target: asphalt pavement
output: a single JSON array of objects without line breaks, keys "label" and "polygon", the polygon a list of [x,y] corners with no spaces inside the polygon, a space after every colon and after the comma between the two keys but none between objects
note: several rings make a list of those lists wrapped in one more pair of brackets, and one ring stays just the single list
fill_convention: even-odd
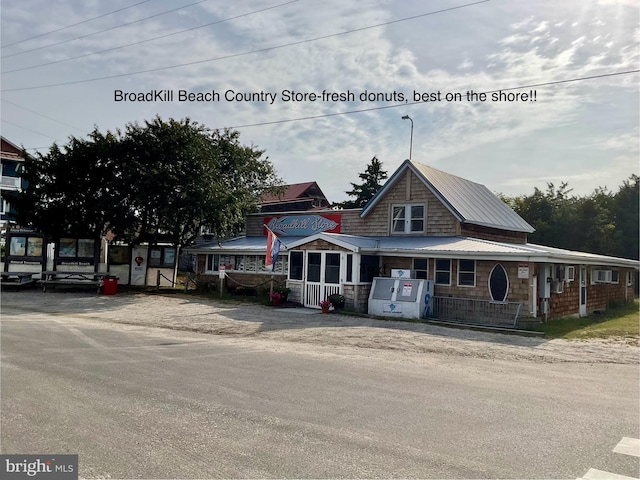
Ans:
[{"label": "asphalt pavement", "polygon": [[[163,319],[178,312],[181,322],[216,315],[261,330],[260,309],[209,305],[209,314],[180,296],[158,300],[158,309],[149,308],[155,302],[134,296],[117,300],[84,294],[49,293],[28,305],[20,293],[2,299],[1,341],[2,453],[78,453],[82,478],[579,478],[591,469],[639,478],[638,458],[612,451],[624,437],[639,437],[638,365],[634,363],[566,361],[558,354],[538,363],[539,356],[459,354],[465,344],[496,346],[493,337],[461,338],[438,331],[391,330],[415,348],[373,348],[371,341],[384,326],[311,327],[306,342],[284,334],[205,332],[137,324],[135,318]],[[345,331],[345,343],[317,341],[322,329]],[[454,349],[425,350],[416,346],[430,341],[456,344]],[[303,316],[284,320],[289,326],[281,331],[306,330]],[[507,352],[538,347],[513,345],[504,340]],[[352,337],[361,331],[370,341],[355,345]]]}]

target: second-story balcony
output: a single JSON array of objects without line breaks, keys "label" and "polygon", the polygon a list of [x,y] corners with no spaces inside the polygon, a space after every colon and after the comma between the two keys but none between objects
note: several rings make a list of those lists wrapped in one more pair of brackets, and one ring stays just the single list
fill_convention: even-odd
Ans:
[{"label": "second-story balcony", "polygon": [[21,177],[1,176],[0,179],[0,187],[4,190],[21,190]]}]

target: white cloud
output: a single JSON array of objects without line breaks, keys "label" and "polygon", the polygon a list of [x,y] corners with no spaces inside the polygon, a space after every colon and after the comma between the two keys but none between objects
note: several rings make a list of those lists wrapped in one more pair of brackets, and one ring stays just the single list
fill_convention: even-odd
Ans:
[{"label": "white cloud", "polygon": [[[409,101],[404,106],[348,115],[240,129],[242,142],[260,145],[288,182],[316,180],[332,201],[341,199],[374,154],[392,171],[409,153],[409,124],[399,118],[407,113],[415,120],[413,158],[496,188],[532,190],[532,185],[546,178],[573,178],[588,192],[613,164],[623,179],[637,166],[637,76],[616,77],[537,88],[537,101],[524,103],[429,103],[413,105],[412,92],[480,92],[637,69],[640,33],[636,22],[638,7],[627,2],[596,2],[536,0],[532,2],[495,2],[276,49],[271,48],[429,12],[424,2],[336,1],[319,2],[302,1],[162,39],[50,66],[1,76],[3,89],[88,79],[188,63],[192,65],[112,79],[58,87],[2,93],[3,98],[72,125],[113,129],[160,114],[163,118],[188,116],[212,128],[268,122],[389,106],[395,102],[277,102],[273,105],[255,102],[224,102],[209,104],[115,104],[112,90],[146,91],[155,88],[278,93],[287,88],[302,92],[340,91],[403,92]],[[245,3],[207,2],[127,27],[3,60],[3,71],[111,48],[284,3],[278,1],[254,0]],[[108,5],[61,1],[9,0],[3,2],[2,37],[3,45],[127,5],[124,0]],[[3,55],[59,41],[174,8],[173,2],[158,0],[132,10],[4,49]],[[3,104],[3,118],[64,141],[72,132],[68,127]],[[3,135],[26,146],[49,145],[51,139],[3,123]],[[570,148],[579,143],[591,144],[587,152]],[[442,7],[455,6],[451,0],[444,0]]]}]

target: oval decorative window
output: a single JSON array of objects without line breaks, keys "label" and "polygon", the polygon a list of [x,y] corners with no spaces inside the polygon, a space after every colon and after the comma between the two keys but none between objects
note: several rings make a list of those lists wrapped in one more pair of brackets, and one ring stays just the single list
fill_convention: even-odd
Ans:
[{"label": "oval decorative window", "polygon": [[491,271],[489,277],[489,288],[492,300],[498,302],[505,302],[508,294],[509,284],[507,273],[503,266],[500,264],[496,264]]}]

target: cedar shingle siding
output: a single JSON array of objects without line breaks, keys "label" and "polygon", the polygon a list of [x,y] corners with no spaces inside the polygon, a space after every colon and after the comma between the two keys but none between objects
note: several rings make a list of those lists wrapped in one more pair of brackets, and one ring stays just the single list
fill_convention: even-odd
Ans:
[{"label": "cedar shingle siding", "polygon": [[[339,251],[380,257],[380,275],[390,276],[392,269],[412,270],[414,258],[427,259],[428,279],[435,280],[435,258],[451,260],[451,285],[435,285],[434,296],[492,301],[489,284],[491,270],[499,263],[505,269],[508,279],[507,302],[521,303],[520,318],[526,318],[536,311],[538,318],[543,316],[544,300],[539,297],[545,265],[573,265],[576,279],[564,282],[562,293],[551,292],[548,302],[548,318],[578,314],[580,297],[580,264],[587,264],[587,313],[606,309],[611,302],[633,300],[633,285],[627,285],[627,273],[633,272],[632,279],[636,278],[633,261],[527,244],[527,233],[533,229],[485,187],[425,166],[404,162],[377,195],[361,210],[330,210],[307,212],[320,215],[324,213],[341,216],[340,234],[319,234],[309,241],[289,237],[296,246],[291,250]],[[409,234],[391,232],[392,206],[411,204],[423,205],[425,213],[424,232]],[[342,288],[347,308],[366,313],[371,283],[343,283]],[[475,261],[475,285],[458,285],[458,262],[460,258]],[[619,283],[591,284],[592,268],[618,271]],[[267,214],[252,214],[247,217],[247,237],[262,237],[264,218]],[[303,281],[288,281],[293,300],[301,300]],[[528,272],[528,278],[517,278],[521,266],[522,273]],[[256,282],[265,276],[253,275]],[[283,243],[287,244],[287,236],[282,236]],[[449,197],[444,197],[443,192],[448,192]]]}]

